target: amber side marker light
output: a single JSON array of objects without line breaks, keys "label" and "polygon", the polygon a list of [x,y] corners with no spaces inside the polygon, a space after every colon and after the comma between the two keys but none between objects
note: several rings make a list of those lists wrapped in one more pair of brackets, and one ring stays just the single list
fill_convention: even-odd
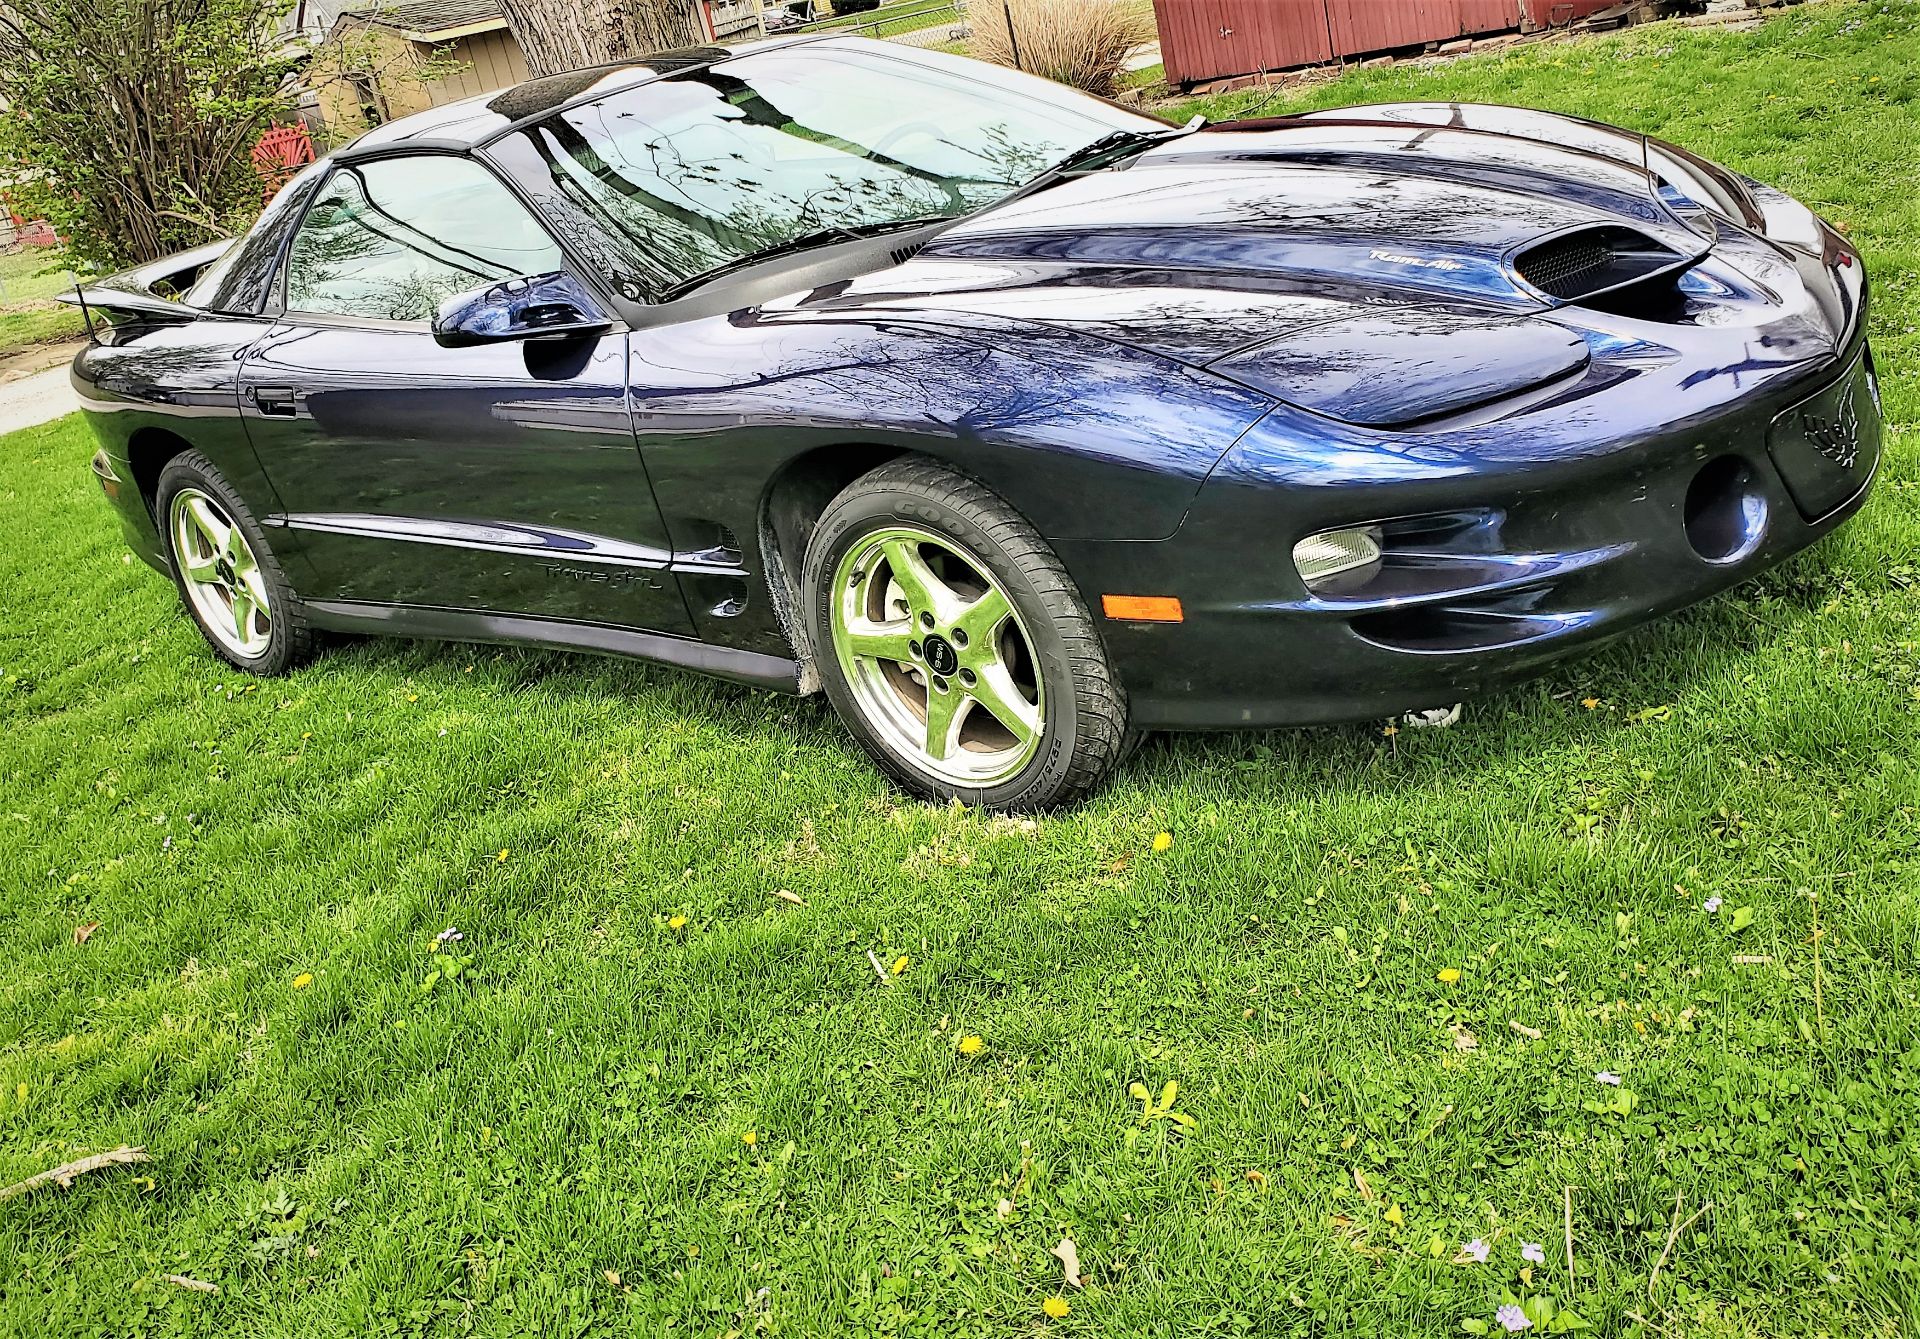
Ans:
[{"label": "amber side marker light", "polygon": [[1107,594],[1102,596],[1103,613],[1111,620],[1178,623],[1183,621],[1183,612],[1180,600],[1176,597],[1133,596]]}]

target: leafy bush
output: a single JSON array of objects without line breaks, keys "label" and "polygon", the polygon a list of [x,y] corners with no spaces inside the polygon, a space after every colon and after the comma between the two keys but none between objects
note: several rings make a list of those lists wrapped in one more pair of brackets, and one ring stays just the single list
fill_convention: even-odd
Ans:
[{"label": "leafy bush", "polygon": [[978,58],[1014,67],[1103,96],[1113,94],[1127,53],[1152,36],[1147,18],[1131,7],[1104,0],[982,0],[970,9],[973,31],[970,52]]},{"label": "leafy bush", "polygon": [[273,31],[283,6],[276,0],[46,0],[19,7],[0,1],[0,127],[0,174],[14,177],[8,193],[22,215],[46,218],[67,242],[67,257],[77,269],[113,270],[225,235],[259,206],[261,188],[248,154],[260,132],[282,108],[280,87],[292,64]]}]

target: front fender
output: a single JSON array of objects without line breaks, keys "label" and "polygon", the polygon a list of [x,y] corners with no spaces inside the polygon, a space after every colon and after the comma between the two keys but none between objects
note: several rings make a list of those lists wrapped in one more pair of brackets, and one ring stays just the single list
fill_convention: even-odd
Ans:
[{"label": "front fender", "polygon": [[799,455],[854,443],[930,455],[980,479],[1016,506],[1047,539],[1155,540],[1174,534],[1208,473],[1239,437],[1273,406],[1269,397],[1169,359],[1072,331],[971,315],[944,322],[936,312],[746,312],[633,335],[635,423],[668,526],[679,516],[714,517],[724,507],[752,532],[761,488]]}]

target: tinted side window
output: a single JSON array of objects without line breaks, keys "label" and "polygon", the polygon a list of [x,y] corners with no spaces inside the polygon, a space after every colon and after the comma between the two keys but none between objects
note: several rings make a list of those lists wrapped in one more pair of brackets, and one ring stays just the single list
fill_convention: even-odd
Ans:
[{"label": "tinted side window", "polygon": [[223,313],[254,314],[261,310],[272,285],[277,260],[288,228],[300,214],[327,168],[322,162],[303,169],[278,192],[252,228],[207,268],[182,300],[192,307]]},{"label": "tinted side window", "polygon": [[443,155],[423,155],[338,167],[304,219],[288,255],[286,292],[288,311],[385,320],[428,320],[444,299],[506,278],[561,270],[563,257],[549,235],[490,172],[471,160]]}]

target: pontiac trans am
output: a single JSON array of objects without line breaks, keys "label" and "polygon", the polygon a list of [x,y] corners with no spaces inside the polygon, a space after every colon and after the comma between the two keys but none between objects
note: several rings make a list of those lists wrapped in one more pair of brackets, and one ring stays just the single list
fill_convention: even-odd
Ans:
[{"label": "pontiac trans am", "polygon": [[1672,145],[1573,117],[1491,106],[1400,103],[1234,123],[1173,125],[1032,77],[934,52],[832,36],[687,51],[539,80],[378,127],[292,179],[246,235],[115,276],[78,295],[100,326],[72,373],[100,446],[92,464],[136,554],[171,576],[215,655],[255,674],[288,672],[329,632],[522,643],[639,656],[828,699],[881,766],[916,793],[1015,809],[1067,801],[1097,784],[1141,731],[1347,721],[1453,702],[1735,584],[1810,544],[1862,505],[1881,449],[1878,392],[1865,334],[1866,273],[1848,241],[1793,199]]}]

